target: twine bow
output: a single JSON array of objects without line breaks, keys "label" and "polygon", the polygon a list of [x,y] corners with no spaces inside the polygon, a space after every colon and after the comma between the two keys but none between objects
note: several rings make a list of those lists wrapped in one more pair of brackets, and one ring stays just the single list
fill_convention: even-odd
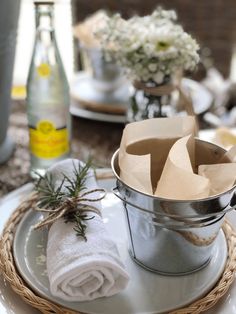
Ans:
[{"label": "twine bow", "polygon": [[[103,189],[94,189],[86,192],[81,195],[70,197],[65,198],[58,207],[41,208],[37,205],[38,203],[32,206],[34,210],[47,213],[48,215],[42,220],[34,226],[34,229],[38,229],[46,225],[49,225],[53,223],[60,218],[67,214],[67,213],[80,212],[80,213],[89,211],[97,214],[101,216],[101,213],[99,209],[89,204],[85,204],[84,202],[95,202],[100,201],[105,197],[106,193],[107,192]],[[99,192],[103,193],[100,197],[96,198],[88,198],[84,197],[91,194],[95,192]]]}]

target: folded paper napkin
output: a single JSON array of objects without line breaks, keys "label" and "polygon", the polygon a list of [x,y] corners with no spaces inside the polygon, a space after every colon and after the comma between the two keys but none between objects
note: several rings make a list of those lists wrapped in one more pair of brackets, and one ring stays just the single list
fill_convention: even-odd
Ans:
[{"label": "folded paper napkin", "polygon": [[154,195],[165,198],[182,200],[187,199],[197,199],[207,197],[209,196],[210,184],[208,178],[194,173],[193,170],[195,152],[194,151],[194,141],[193,136],[189,135],[178,140],[171,148],[166,161],[159,181]]},{"label": "folded paper napkin", "polygon": [[170,149],[177,139],[195,132],[195,121],[194,117],[188,116],[186,117],[157,118],[140,121],[127,124],[123,132],[123,135],[121,140],[119,156],[120,176],[123,181],[128,185],[133,187],[140,191],[150,194],[153,194],[153,190],[161,175],[162,170]]},{"label": "folded paper napkin", "polygon": [[209,197],[226,192],[236,184],[236,145],[220,157],[216,154],[212,154],[213,149],[207,149],[199,142],[197,146],[194,136],[194,121],[193,117],[174,117],[170,118],[150,119],[139,122],[130,123],[124,130],[120,147],[119,156],[120,178],[128,185],[137,190],[148,194],[167,199],[182,200],[195,200]]},{"label": "folded paper napkin", "polygon": [[223,193],[232,188],[235,183],[236,177],[236,163],[223,163],[199,165],[197,174],[193,172],[194,160],[194,138],[191,136],[187,136],[178,140],[171,148],[155,192],[155,195],[160,197],[183,200],[187,198],[192,200],[204,198]]},{"label": "folded paper napkin", "polygon": [[[109,235],[106,230],[101,217],[96,213],[87,213],[95,218],[87,221],[87,226],[86,233],[87,241],[80,237],[78,237],[73,229],[73,223],[65,223],[62,218],[53,223],[49,230],[47,248],[47,269],[50,285],[51,293],[55,296],[67,301],[81,301],[92,300],[98,298],[111,296],[119,292],[127,286],[129,278],[120,259],[115,243],[111,240]],[[62,173],[71,178],[74,176],[74,164],[77,169],[80,162],[71,158],[56,164],[48,170],[52,177],[53,182],[55,186],[59,186],[63,178]],[[86,181],[86,186],[88,190],[97,188],[96,181],[92,171],[90,171]],[[94,192],[89,196],[95,199],[99,197],[98,192]],[[97,208],[101,209],[100,201],[92,204]]]}]

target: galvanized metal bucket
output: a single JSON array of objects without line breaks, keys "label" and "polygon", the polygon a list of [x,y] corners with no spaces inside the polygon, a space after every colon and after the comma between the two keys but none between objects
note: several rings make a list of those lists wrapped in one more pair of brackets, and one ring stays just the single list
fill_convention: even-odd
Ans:
[{"label": "galvanized metal bucket", "polygon": [[[181,275],[199,270],[208,264],[212,256],[213,248],[215,244],[226,213],[236,208],[236,185],[227,191],[221,194],[199,200],[174,200],[161,198],[143,193],[127,185],[120,179],[119,172],[118,158],[119,150],[117,150],[112,157],[111,164],[112,168],[117,180],[117,185],[113,190],[114,194],[123,201],[123,205],[125,210],[129,239],[129,252],[134,261],[147,269],[161,274],[174,275]],[[225,154],[225,150],[216,145],[196,138],[196,164],[212,164]],[[199,150],[202,154],[197,154]]]}]

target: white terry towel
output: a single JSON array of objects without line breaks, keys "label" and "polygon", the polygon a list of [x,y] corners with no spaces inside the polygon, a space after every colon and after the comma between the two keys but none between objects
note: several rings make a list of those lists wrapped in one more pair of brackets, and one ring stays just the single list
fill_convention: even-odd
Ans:
[{"label": "white terry towel", "polygon": [[[74,223],[64,223],[64,219],[59,219],[50,227],[47,246],[47,269],[50,285],[51,294],[67,301],[83,301],[92,300],[98,298],[111,296],[126,288],[129,278],[119,257],[116,245],[111,239],[105,228],[101,217],[92,212],[88,212],[88,215],[95,216],[92,220],[87,220],[87,227],[86,232],[87,242],[82,237],[78,237],[73,229]],[[74,165],[77,167],[81,162],[72,159],[68,159],[54,165],[48,171],[52,176],[53,183],[57,186],[61,183],[63,173],[69,177],[73,176]],[[91,170],[86,181],[86,186],[88,190],[97,188],[96,180]],[[91,204],[100,209],[101,205],[100,202],[96,202]],[[97,198],[99,194],[95,192],[88,197]]]}]

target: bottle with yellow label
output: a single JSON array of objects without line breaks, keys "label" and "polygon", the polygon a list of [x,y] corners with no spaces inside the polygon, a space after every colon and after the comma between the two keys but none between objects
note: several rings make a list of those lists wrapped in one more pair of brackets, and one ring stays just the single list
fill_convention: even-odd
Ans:
[{"label": "bottle with yellow label", "polygon": [[36,28],[36,32],[34,48],[27,83],[27,111],[29,130],[31,161],[31,175],[35,177],[35,173],[44,174],[47,168],[56,162],[69,156],[70,152],[70,146],[71,126],[69,108],[70,97],[67,80],[57,45],[53,23],[54,4],[53,1],[45,1],[34,1],[35,6]]}]

